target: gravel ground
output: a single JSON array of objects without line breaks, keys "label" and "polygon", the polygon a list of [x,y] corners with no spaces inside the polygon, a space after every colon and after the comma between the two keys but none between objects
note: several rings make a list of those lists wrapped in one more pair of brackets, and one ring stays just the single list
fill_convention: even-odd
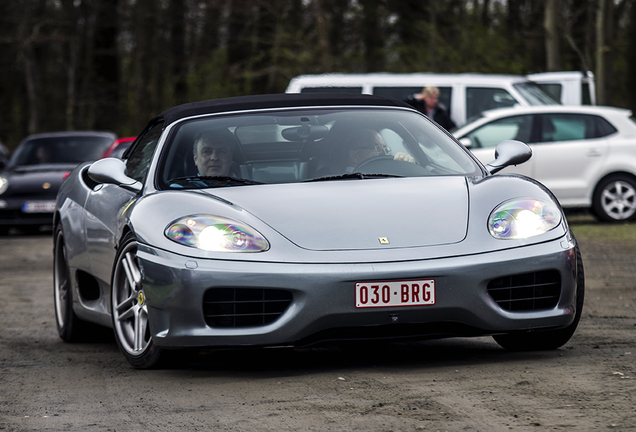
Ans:
[{"label": "gravel ground", "polygon": [[585,216],[572,218],[572,228],[579,239],[586,270],[587,293],[583,316],[577,333],[565,347],[551,352],[509,353],[499,348],[491,338],[455,339],[374,346],[342,346],[308,349],[210,353],[194,356],[178,368],[148,371],[133,370],[119,353],[110,332],[105,332],[96,344],[65,344],[58,339],[55,328],[52,294],[52,239],[50,235],[0,237],[0,430],[17,431],[210,431],[419,431],[636,431],[636,225],[626,225],[609,238],[594,233],[605,232]]}]

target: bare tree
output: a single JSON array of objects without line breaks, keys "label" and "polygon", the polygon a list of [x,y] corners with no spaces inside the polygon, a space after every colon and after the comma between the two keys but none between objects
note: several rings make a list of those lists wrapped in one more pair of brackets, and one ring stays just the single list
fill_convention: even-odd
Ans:
[{"label": "bare tree", "polygon": [[544,25],[545,33],[546,61],[547,71],[555,71],[562,70],[559,39],[558,22],[560,21],[558,4],[558,0],[546,0],[545,7]]}]

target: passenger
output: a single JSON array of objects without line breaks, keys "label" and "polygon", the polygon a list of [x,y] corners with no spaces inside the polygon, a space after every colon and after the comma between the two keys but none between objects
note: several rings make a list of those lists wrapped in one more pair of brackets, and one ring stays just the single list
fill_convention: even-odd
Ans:
[{"label": "passenger", "polygon": [[231,132],[225,129],[220,129],[201,132],[195,136],[193,150],[195,164],[198,170],[198,175],[203,176],[228,176],[230,172],[235,144],[234,137]]},{"label": "passenger", "polygon": [[[346,172],[351,173],[359,165],[363,162],[374,157],[381,156],[390,156],[390,150],[381,135],[373,129],[362,129],[348,141],[348,147],[346,152],[347,162]],[[414,163],[415,161],[413,157],[406,153],[398,152],[392,159]]]}]

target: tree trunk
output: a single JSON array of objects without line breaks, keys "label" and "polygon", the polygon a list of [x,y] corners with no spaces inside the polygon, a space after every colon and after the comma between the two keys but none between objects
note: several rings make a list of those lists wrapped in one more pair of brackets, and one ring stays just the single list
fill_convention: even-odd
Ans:
[{"label": "tree trunk", "polygon": [[559,45],[558,25],[559,17],[557,0],[546,0],[544,22],[545,37],[546,57],[546,66],[547,71],[558,71],[562,69]]},{"label": "tree trunk", "polygon": [[598,5],[596,23],[596,63],[595,80],[597,96],[597,104],[602,105],[606,105],[606,90],[605,63],[605,53],[606,49],[605,42],[605,0],[598,0]]},{"label": "tree trunk", "polygon": [[24,66],[25,81],[27,92],[27,96],[29,103],[29,112],[28,133],[33,134],[39,131],[39,101],[38,96],[36,74],[35,72],[37,68],[31,43],[27,41],[23,47],[21,56]]},{"label": "tree trunk", "polygon": [[325,72],[331,72],[331,58],[329,50],[329,41],[328,34],[329,34],[323,8],[322,0],[313,0],[316,23],[316,31],[318,39],[318,49],[319,57],[321,60],[321,69]]}]

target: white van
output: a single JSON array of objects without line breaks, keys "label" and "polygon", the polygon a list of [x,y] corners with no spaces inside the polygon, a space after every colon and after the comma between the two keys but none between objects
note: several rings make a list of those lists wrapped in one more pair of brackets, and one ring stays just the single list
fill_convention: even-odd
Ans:
[{"label": "white van", "polygon": [[292,78],[285,93],[330,92],[368,94],[384,96],[406,101],[409,96],[420,92],[424,86],[437,86],[440,90],[440,102],[446,107],[451,117],[458,127],[463,125],[471,118],[486,110],[511,106],[552,105],[558,103],[544,92],[537,84],[523,76],[479,74],[443,74],[423,73],[403,74],[381,73],[372,73],[368,74],[334,74],[304,75]]},{"label": "white van", "polygon": [[540,73],[527,75],[527,78],[537,83],[545,92],[564,105],[596,105],[594,76],[591,71],[575,72],[554,72]]}]

